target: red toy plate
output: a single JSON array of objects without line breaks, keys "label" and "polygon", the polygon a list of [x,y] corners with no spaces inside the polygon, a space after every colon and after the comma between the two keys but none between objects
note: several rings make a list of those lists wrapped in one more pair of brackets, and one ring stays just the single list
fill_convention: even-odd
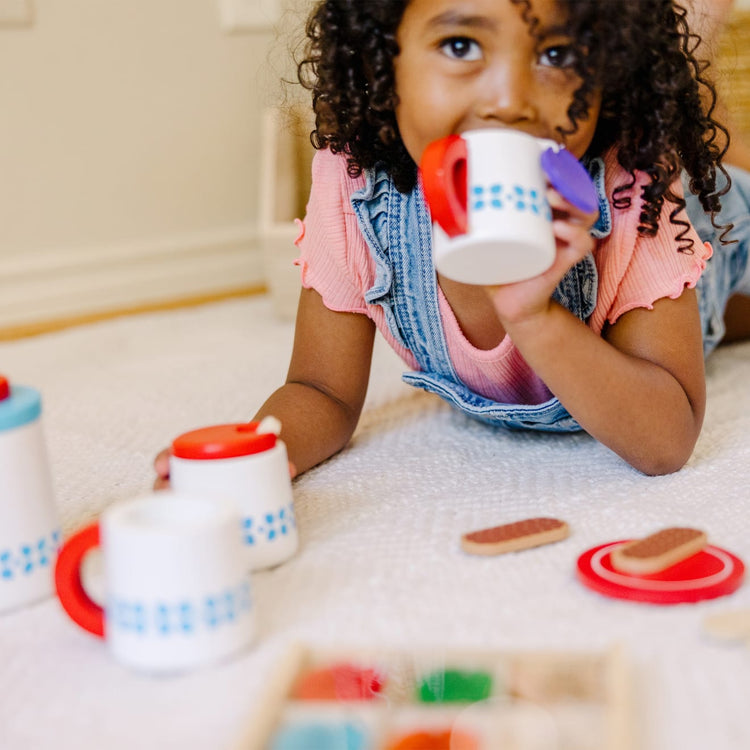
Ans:
[{"label": "red toy plate", "polygon": [[645,576],[630,575],[615,570],[611,564],[610,553],[628,540],[607,543],[590,549],[578,558],[577,567],[578,577],[584,585],[606,596],[661,605],[684,603],[716,598],[733,593],[741,584],[744,576],[744,564],[738,557],[716,546],[708,545],[700,552],[656,574]]}]

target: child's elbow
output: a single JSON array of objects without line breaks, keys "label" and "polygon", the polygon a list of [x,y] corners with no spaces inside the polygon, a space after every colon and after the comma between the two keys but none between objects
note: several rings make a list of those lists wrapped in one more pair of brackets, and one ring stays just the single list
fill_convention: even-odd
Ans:
[{"label": "child's elbow", "polygon": [[691,456],[696,442],[692,441],[688,444],[682,444],[674,441],[633,457],[627,461],[637,470],[648,476],[661,476],[674,473],[682,469]]},{"label": "child's elbow", "polygon": [[685,465],[687,458],[683,460],[650,460],[641,462],[638,464],[631,464],[637,469],[644,474],[648,476],[661,476],[671,474],[677,472]]}]

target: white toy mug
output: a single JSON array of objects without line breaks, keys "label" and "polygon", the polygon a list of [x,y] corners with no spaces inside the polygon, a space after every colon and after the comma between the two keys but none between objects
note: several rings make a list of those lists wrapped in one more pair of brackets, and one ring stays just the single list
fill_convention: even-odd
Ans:
[{"label": "white toy mug", "polygon": [[170,458],[170,483],[175,490],[205,494],[215,493],[235,499],[240,508],[246,560],[250,569],[257,570],[280,564],[290,558],[297,550],[298,539],[286,448],[275,432],[259,432],[259,423],[251,423],[215,425],[186,433],[173,440]]},{"label": "white toy mug", "polygon": [[52,595],[53,591],[52,569],[59,545],[60,534],[51,476],[41,422],[41,400],[39,392],[33,388],[17,385],[10,386],[6,378],[0,375],[0,505],[0,612],[15,609]]},{"label": "white toy mug", "polygon": [[595,211],[598,205],[596,190],[584,168],[563,146],[547,139],[539,139],[520,131],[507,129],[482,129],[446,137],[430,144],[423,154],[420,169],[425,197],[434,221],[433,252],[435,266],[444,276],[463,283],[484,285],[511,283],[536,276],[550,267],[555,257],[555,241],[550,208],[546,197],[547,179],[572,203],[589,212]]},{"label": "white toy mug", "polygon": [[[220,661],[248,647],[255,637],[255,617],[250,581],[237,528],[239,515],[234,501],[215,497],[209,498],[166,491],[153,493],[106,509],[100,522],[83,528],[66,541],[60,552],[54,575],[60,602],[75,624],[104,639],[113,655],[120,663],[148,673],[176,673]],[[81,567],[87,552],[101,545],[104,561],[105,608],[100,607],[87,593],[81,580]]]}]

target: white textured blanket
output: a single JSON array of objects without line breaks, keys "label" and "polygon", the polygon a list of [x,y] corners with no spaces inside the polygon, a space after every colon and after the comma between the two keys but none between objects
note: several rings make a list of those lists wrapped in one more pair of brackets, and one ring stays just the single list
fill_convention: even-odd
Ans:
[{"label": "white textured blanket", "polygon": [[[641,536],[671,524],[705,528],[711,541],[750,561],[750,344],[719,350],[708,362],[708,413],[694,457],[679,474],[658,478],[643,477],[586,435],[561,436],[504,432],[470,421],[430,396],[413,391],[399,381],[400,363],[383,346],[378,346],[365,414],[350,448],[294,483],[301,542],[300,553],[283,567],[254,576],[260,632],[255,648],[231,662],[182,677],[156,680],[135,674],[113,662],[102,643],[71,625],[54,599],[0,618],[0,747],[12,750],[172,748],[210,750],[236,747],[278,659],[292,641],[383,648],[452,647],[602,649],[621,641],[634,666],[638,750],[747,750],[750,746],[750,650],[713,643],[700,628],[706,615],[750,606],[748,583],[730,597],[692,605],[660,607],[607,599],[579,585],[574,573],[577,556],[591,546],[619,538]],[[44,397],[44,419],[64,533],[68,534],[113,502],[137,495],[151,487],[153,455],[182,431],[215,423],[246,419],[285,374],[293,327],[273,319],[267,299],[255,298],[178,311],[121,319],[0,346],[0,370],[14,381],[39,387]],[[562,543],[497,558],[468,557],[457,546],[460,533],[539,514],[567,519],[573,533]]]}]

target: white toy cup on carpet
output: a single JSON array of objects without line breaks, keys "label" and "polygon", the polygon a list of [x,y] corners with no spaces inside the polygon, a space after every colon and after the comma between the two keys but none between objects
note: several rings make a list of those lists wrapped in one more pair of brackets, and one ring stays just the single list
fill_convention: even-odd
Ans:
[{"label": "white toy cup on carpet", "polygon": [[52,569],[59,544],[60,534],[51,476],[41,422],[41,399],[38,391],[29,387],[9,384],[8,379],[0,375],[0,612],[11,610],[53,595]]},{"label": "white toy cup on carpet", "polygon": [[211,426],[183,434],[173,441],[170,458],[170,483],[174,489],[185,493],[216,494],[235,499],[242,515],[241,528],[248,568],[257,570],[277,565],[292,557],[299,546],[294,512],[293,497],[286,447],[278,437],[280,426],[277,420],[270,418],[261,425],[257,422]]},{"label": "white toy cup on carpet", "polygon": [[485,285],[510,283],[536,276],[551,266],[556,252],[551,211],[546,197],[547,179],[569,201],[589,213],[598,209],[597,193],[587,172],[574,156],[552,140],[539,139],[520,131],[508,129],[482,129],[445,137],[428,145],[420,161],[420,171],[425,198],[433,219],[433,258],[437,270],[448,278],[464,283]]},{"label": "white toy cup on carpet", "polygon": [[[99,521],[79,531],[63,543],[54,574],[61,605],[74,622],[87,631],[104,638],[116,661],[140,671],[156,674],[177,673],[218,662],[248,647],[255,637],[255,619],[250,580],[238,531],[239,515],[234,501],[166,491],[154,493],[108,508]],[[87,552],[101,545],[104,562],[105,608],[100,607],[85,591],[81,578],[81,567]]]}]

